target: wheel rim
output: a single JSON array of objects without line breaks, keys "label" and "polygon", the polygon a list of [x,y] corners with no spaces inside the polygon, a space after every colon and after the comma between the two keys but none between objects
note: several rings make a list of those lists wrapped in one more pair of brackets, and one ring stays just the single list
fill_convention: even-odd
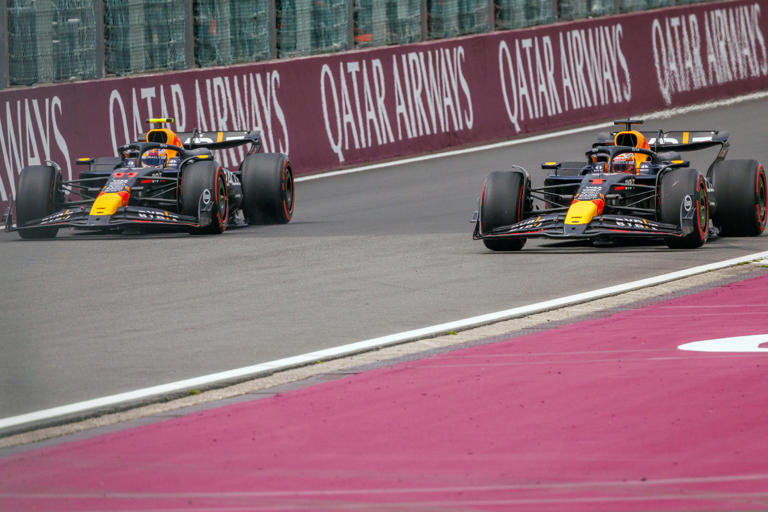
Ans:
[{"label": "wheel rim", "polygon": [[708,227],[708,201],[706,192],[706,188],[701,183],[698,195],[698,222],[699,232],[702,238],[705,237]]},{"label": "wheel rim", "polygon": [[284,203],[286,212],[289,216],[293,210],[293,206],[294,192],[293,188],[294,182],[292,172],[290,168],[286,166],[285,172],[284,189],[283,196],[284,194]]},{"label": "wheel rim", "polygon": [[225,185],[223,180],[220,175],[217,180],[217,189],[216,194],[219,211],[223,219],[226,215],[227,199],[227,194]]},{"label": "wheel rim", "polygon": [[766,177],[764,172],[758,172],[757,193],[757,201],[756,206],[758,223],[762,226],[766,223],[766,207],[768,191],[766,189]]}]

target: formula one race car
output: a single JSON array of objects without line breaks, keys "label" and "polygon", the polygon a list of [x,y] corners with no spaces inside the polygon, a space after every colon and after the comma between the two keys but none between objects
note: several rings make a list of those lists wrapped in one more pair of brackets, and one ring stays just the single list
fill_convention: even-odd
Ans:
[{"label": "formula one race car", "polygon": [[[670,248],[695,248],[703,245],[709,236],[755,236],[762,233],[766,225],[766,206],[768,195],[764,167],[755,160],[724,160],[729,147],[727,133],[715,131],[672,131],[642,132],[632,129],[632,125],[643,123],[638,120],[621,120],[614,123],[625,126],[623,130],[610,134],[599,135],[583,162],[544,162],[541,167],[551,171],[540,188],[533,188],[527,171],[517,165],[511,170],[493,172],[486,177],[482,190],[479,209],[474,216],[474,239],[482,239],[487,248],[497,251],[520,250],[528,237],[601,240],[623,237],[647,237],[663,239]],[[720,145],[720,150],[705,174],[688,166],[689,162],[682,159],[679,152],[704,149]]]},{"label": "formula one race car", "polygon": [[[17,231],[22,238],[55,238],[58,228],[67,226],[95,230],[117,230],[130,226],[176,228],[198,234],[218,234],[228,228],[257,224],[286,223],[290,221],[294,210],[294,183],[291,165],[286,155],[259,153],[261,143],[258,131],[245,132],[175,133],[169,129],[154,127],[139,141],[119,147],[119,157],[79,158],[76,163],[89,166],[74,180],[62,180],[60,167],[53,162],[24,168],[20,174],[15,203],[16,219],[15,228],[10,214],[6,222],[6,231]],[[251,144],[237,170],[233,172],[223,168],[214,158],[212,150],[234,148],[246,144]],[[152,126],[172,123],[173,119],[148,119]]]}]

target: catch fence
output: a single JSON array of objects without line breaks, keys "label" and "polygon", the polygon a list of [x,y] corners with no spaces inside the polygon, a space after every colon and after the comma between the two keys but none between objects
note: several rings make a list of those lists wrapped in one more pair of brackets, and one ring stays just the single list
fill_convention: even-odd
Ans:
[{"label": "catch fence", "polygon": [[335,52],[360,48],[401,44],[552,23],[559,21],[595,17],[687,3],[697,0],[0,0],[0,88],[197,68],[203,68]]}]

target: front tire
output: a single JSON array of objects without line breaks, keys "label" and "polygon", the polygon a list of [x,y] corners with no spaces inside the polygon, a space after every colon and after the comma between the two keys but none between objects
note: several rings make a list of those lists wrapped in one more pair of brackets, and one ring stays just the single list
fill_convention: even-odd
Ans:
[{"label": "front tire", "polygon": [[[479,221],[481,234],[486,235],[494,229],[515,224],[522,219],[528,202],[527,197],[530,186],[530,179],[524,172],[516,171],[494,171],[487,176],[483,185],[481,197]],[[483,242],[488,249],[495,251],[516,251],[522,249],[526,242],[526,238],[483,238]]]},{"label": "front tire", "polygon": [[768,189],[766,185],[766,174],[762,164],[755,160],[732,160],[719,162],[712,170],[712,181],[715,192],[717,207],[713,222],[723,236],[756,236],[761,234],[766,226],[766,205],[768,201]]},{"label": "front tire", "polygon": [[211,199],[214,203],[212,210],[212,223],[205,227],[193,229],[192,234],[219,234],[224,231],[228,218],[228,194],[224,175],[218,164],[213,161],[195,161],[188,165],[182,170],[180,200],[181,213],[183,214],[197,217],[199,212],[199,202],[202,194],[207,189],[212,192]]},{"label": "front tire", "polygon": [[[57,205],[63,200],[61,188],[61,172],[50,166],[30,166],[23,169],[20,174],[16,197],[16,221],[18,227],[22,227],[33,221],[39,220],[51,214],[57,209]],[[17,231],[22,239],[43,239],[55,237],[58,231],[58,227],[46,227]]]},{"label": "front tire", "polygon": [[704,244],[708,236],[709,210],[708,197],[705,179],[699,171],[695,169],[680,168],[671,171],[662,177],[660,196],[660,216],[662,222],[679,226],[681,222],[681,206],[689,194],[692,200],[689,206],[694,209],[693,216],[694,228],[692,232],[682,237],[669,237],[664,240],[670,248],[697,248]]},{"label": "front tire", "polygon": [[287,224],[292,218],[294,207],[294,178],[291,165],[286,155],[278,153],[262,154],[258,153],[249,155],[245,158],[241,166],[241,179],[243,190],[243,209],[249,224]]}]

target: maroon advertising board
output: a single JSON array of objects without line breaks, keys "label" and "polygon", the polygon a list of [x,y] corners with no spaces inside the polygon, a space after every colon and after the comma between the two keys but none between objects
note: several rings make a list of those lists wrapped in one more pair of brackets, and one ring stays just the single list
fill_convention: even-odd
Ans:
[{"label": "maroon advertising board", "polygon": [[[498,140],[598,120],[618,118],[768,89],[768,49],[766,44],[768,0],[708,3],[435,41],[304,58],[227,67],[4,90],[0,92],[0,206],[5,207],[14,194],[20,169],[52,159],[61,166],[65,180],[78,176],[74,158],[115,155],[117,146],[134,140],[147,129],[148,117],[173,117],[175,131],[261,129],[265,152],[288,152],[298,176],[352,165]],[[224,165],[233,168],[238,160],[237,150],[228,150],[219,155]]]}]

